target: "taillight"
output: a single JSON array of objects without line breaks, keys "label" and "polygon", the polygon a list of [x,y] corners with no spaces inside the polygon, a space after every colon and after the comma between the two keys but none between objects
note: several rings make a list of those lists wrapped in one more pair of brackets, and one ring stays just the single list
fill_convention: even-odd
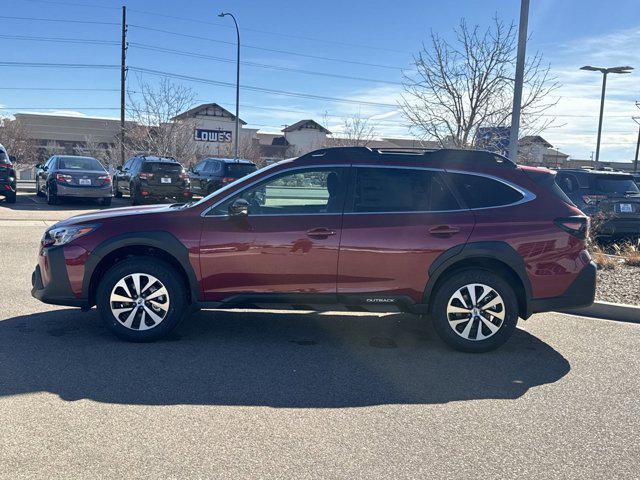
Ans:
[{"label": "taillight", "polygon": [[584,202],[588,205],[595,205],[599,203],[601,201],[607,199],[607,195],[596,195],[592,194],[590,195],[583,195],[582,198]]},{"label": "taillight", "polygon": [[99,180],[105,185],[107,185],[111,184],[111,178],[109,175],[105,175],[103,176],[99,176],[98,179]]},{"label": "taillight", "polygon": [[234,181],[237,179],[230,177],[223,177],[222,179],[222,183],[229,183]]},{"label": "taillight", "polygon": [[570,217],[566,217],[556,218],[554,221],[555,224],[563,230],[577,238],[582,239],[586,239],[589,228],[589,221],[588,217],[580,216],[572,216]]},{"label": "taillight", "polygon": [[184,169],[179,173],[179,177],[184,180],[188,179],[188,175],[186,171]]},{"label": "taillight", "polygon": [[152,179],[153,177],[153,173],[141,172],[138,174],[140,179],[147,180]]},{"label": "taillight", "polygon": [[68,175],[61,174],[57,173],[56,175],[55,173],[55,179],[59,182],[63,183],[72,181],[72,176]]}]

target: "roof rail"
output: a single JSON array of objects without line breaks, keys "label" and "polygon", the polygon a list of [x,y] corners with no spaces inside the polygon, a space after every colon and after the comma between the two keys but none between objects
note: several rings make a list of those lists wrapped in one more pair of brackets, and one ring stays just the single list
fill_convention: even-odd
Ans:
[{"label": "roof rail", "polygon": [[504,156],[484,150],[443,149],[411,148],[394,148],[390,149],[384,148],[354,147],[329,147],[307,153],[299,158],[313,158],[322,157],[328,161],[332,159],[344,159],[346,154],[353,159],[376,159],[380,156],[387,155],[406,155],[417,160],[439,162],[448,167],[476,165],[480,163],[492,163],[497,167],[517,168],[516,164]]}]

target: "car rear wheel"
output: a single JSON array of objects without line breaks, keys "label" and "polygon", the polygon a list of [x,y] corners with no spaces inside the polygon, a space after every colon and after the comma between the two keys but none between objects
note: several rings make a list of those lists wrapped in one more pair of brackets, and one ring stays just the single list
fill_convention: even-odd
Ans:
[{"label": "car rear wheel", "polygon": [[104,206],[110,206],[112,202],[112,198],[110,197],[106,197],[102,199],[101,200],[101,205]]},{"label": "car rear wheel", "polygon": [[100,281],[96,299],[98,309],[107,328],[120,338],[128,341],[141,342],[155,341],[165,336],[174,329],[189,312],[186,289],[175,269],[161,260],[155,258],[135,257],[120,262],[107,271]]},{"label": "car rear wheel", "polygon": [[16,192],[10,192],[9,194],[8,192],[5,198],[7,203],[12,204],[16,203]]},{"label": "car rear wheel", "polygon": [[122,198],[123,194],[120,191],[116,185],[114,193],[115,198]]},{"label": "car rear wheel", "polygon": [[464,352],[484,352],[496,349],[507,341],[515,330],[518,319],[518,302],[514,291],[504,279],[490,271],[480,270],[467,270],[453,275],[444,281],[435,293],[432,314],[434,327],[443,341],[453,348]]}]

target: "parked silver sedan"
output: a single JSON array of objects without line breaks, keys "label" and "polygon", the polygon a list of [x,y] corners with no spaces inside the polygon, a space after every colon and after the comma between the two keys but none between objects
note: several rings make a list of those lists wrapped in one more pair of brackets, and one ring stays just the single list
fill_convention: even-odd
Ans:
[{"label": "parked silver sedan", "polygon": [[39,196],[47,196],[47,204],[54,205],[59,203],[62,198],[67,197],[97,199],[105,206],[110,206],[113,194],[112,178],[101,163],[96,158],[81,156],[58,155],[50,157],[43,165],[37,165],[36,182],[36,191]]}]

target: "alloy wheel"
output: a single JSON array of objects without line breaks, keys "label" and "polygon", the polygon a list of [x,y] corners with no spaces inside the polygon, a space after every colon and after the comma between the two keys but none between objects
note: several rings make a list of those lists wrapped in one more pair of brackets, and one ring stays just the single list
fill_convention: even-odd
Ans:
[{"label": "alloy wheel", "polygon": [[465,285],[454,292],[448,301],[446,313],[449,326],[458,335],[466,340],[477,341],[486,339],[496,334],[502,326],[505,318],[505,308],[503,299],[496,290],[484,284],[475,283]]},{"label": "alloy wheel", "polygon": [[113,316],[125,327],[135,331],[148,330],[157,327],[167,316],[170,305],[169,293],[164,284],[154,276],[143,273],[133,273],[127,275],[116,283],[111,292],[109,305]]}]

